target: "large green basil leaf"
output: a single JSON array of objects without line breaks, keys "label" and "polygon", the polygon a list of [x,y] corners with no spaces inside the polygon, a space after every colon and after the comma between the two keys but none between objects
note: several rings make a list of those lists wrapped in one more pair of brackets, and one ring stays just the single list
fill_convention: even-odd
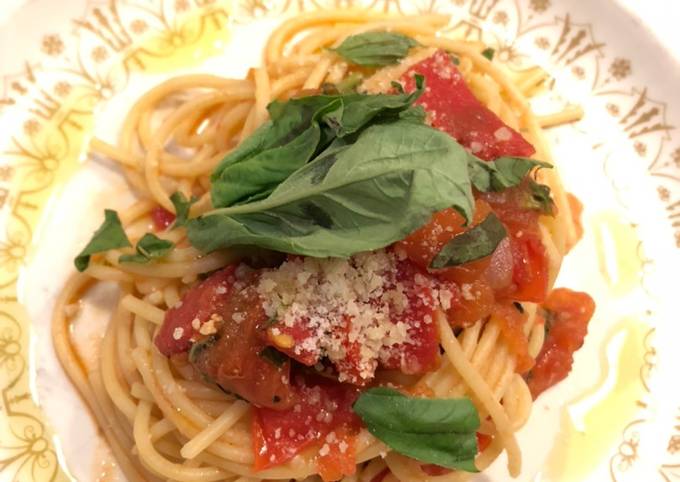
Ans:
[{"label": "large green basil leaf", "polygon": [[332,256],[345,257],[358,252],[381,248],[403,238],[426,222],[434,211],[453,206],[470,220],[474,205],[467,168],[468,153],[448,135],[430,127],[403,120],[373,125],[360,133],[352,144],[334,143],[322,154],[287,178],[264,200],[215,210],[187,223],[189,239],[194,246],[205,252],[237,245],[252,245],[284,252],[320,257]]},{"label": "large green basil leaf", "polygon": [[[259,128],[233,151],[223,159],[212,175],[211,197],[213,206],[217,208],[246,203],[265,198],[283,181],[291,174],[306,164],[335,138],[357,133],[371,123],[393,119],[409,108],[422,91],[422,78],[417,90],[410,94],[388,95],[384,94],[372,95],[352,93],[346,94],[309,96],[285,101],[274,101],[268,107],[271,120]],[[416,120],[416,116],[410,113],[408,118]]]},{"label": "large green basil leaf", "polygon": [[369,389],[363,392],[353,406],[354,412],[358,414],[370,432],[394,450],[422,462],[435,464],[445,467],[473,472],[478,472],[473,462],[478,450],[476,435],[480,422],[478,413],[472,402],[468,398],[454,399],[433,399],[408,397],[393,389],[381,387]]}]

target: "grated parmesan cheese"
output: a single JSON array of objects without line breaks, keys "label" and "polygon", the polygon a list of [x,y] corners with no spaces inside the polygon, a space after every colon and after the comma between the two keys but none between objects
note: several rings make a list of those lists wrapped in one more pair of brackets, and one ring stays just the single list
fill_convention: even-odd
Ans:
[{"label": "grated parmesan cheese", "polygon": [[494,136],[497,140],[502,141],[507,141],[511,139],[512,137],[512,133],[507,127],[503,126],[499,128],[494,132]]},{"label": "grated parmesan cheese", "polygon": [[473,300],[477,297],[472,293],[472,285],[470,284],[462,284],[461,287],[461,293],[463,298],[468,301]]},{"label": "grated parmesan cheese", "polygon": [[[358,377],[355,373],[348,374],[340,370],[339,380],[355,383],[372,378],[379,360],[389,356],[391,347],[410,342],[408,325],[401,321],[394,322],[395,316],[408,308],[409,302],[404,286],[397,279],[397,255],[381,250],[374,252],[358,254],[348,259],[294,258],[283,263],[279,268],[266,270],[262,274],[257,286],[266,314],[279,320],[281,328],[269,328],[270,335],[287,347],[289,339],[283,340],[281,331],[293,327],[302,320],[309,335],[296,343],[293,349],[296,354],[310,353],[317,357],[327,357],[334,363],[340,362],[346,357],[345,340],[358,346]],[[432,281],[426,276],[416,275],[416,282],[419,286],[432,287]]]}]

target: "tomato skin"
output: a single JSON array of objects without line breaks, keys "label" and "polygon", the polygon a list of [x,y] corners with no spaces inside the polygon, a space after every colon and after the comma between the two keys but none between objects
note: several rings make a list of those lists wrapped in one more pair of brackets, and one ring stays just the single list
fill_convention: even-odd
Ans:
[{"label": "tomato skin", "polygon": [[522,233],[521,237],[516,234],[510,241],[513,260],[513,272],[512,276],[513,288],[505,297],[520,301],[541,303],[545,298],[547,293],[549,276],[547,255],[540,237],[527,233]]},{"label": "tomato skin", "polygon": [[477,432],[478,452],[483,452],[490,445],[493,440],[493,437],[489,435],[479,432]]},{"label": "tomato skin", "polygon": [[[363,386],[369,382],[369,378],[362,377],[361,358],[361,343],[358,341],[350,341],[350,334],[352,330],[352,316],[344,315],[344,329],[342,345],[345,352],[344,358],[335,362],[334,365],[337,370],[341,380],[346,381],[354,385]],[[375,360],[373,371],[377,366],[377,360]]]},{"label": "tomato skin", "polygon": [[[490,212],[490,206],[485,201],[476,201],[474,215],[469,227],[465,225],[465,218],[453,208],[448,208],[434,213],[430,221],[412,233],[403,240],[395,244],[396,250],[405,252],[407,257],[420,268],[427,270],[433,259],[441,250],[445,244],[457,235],[478,224],[484,220]],[[460,267],[447,268],[435,271],[438,276],[451,281],[470,281],[478,278],[479,273],[486,269],[486,265],[478,265],[474,262]]]},{"label": "tomato skin", "polygon": [[496,304],[491,315],[500,322],[501,333],[510,351],[516,356],[517,362],[515,370],[518,373],[524,373],[534,365],[534,361],[528,353],[528,340],[523,330],[526,319],[526,315],[520,312],[512,303],[507,302]]},{"label": "tomato skin", "polygon": [[175,214],[167,210],[161,206],[157,206],[152,209],[150,214],[153,222],[154,230],[158,232],[166,230],[175,220]]},{"label": "tomato skin", "polygon": [[534,367],[528,376],[528,385],[535,400],[541,393],[565,378],[571,370],[573,363],[573,355],[583,344],[587,331],[588,324],[595,310],[595,303],[588,294],[574,291],[564,288],[558,288],[551,292],[543,305],[549,330]]},{"label": "tomato skin", "polygon": [[[485,277],[492,257],[490,256],[482,259],[459,266],[431,271],[431,275],[446,283],[453,296],[450,309],[447,310],[447,316],[452,325],[458,327],[466,327],[489,315],[494,302],[494,293]],[[449,240],[483,221],[491,211],[489,206],[483,199],[476,202],[474,218],[468,227],[464,226],[464,218],[458,212],[451,208],[440,211],[434,214],[430,222],[415,231],[402,241],[398,242],[395,249],[403,251],[412,262],[426,270],[432,260]]]},{"label": "tomato skin", "polygon": [[360,421],[351,408],[359,394],[358,390],[354,387],[320,379],[305,381],[297,378],[294,382],[298,400],[296,405],[286,410],[275,410],[258,406],[253,409],[252,429],[255,459],[254,470],[258,471],[285,463],[307,447],[317,443],[322,443],[329,433],[340,427],[350,431],[358,429]]},{"label": "tomato skin", "polygon": [[[266,346],[262,333],[262,326],[267,320],[260,298],[252,285],[232,295],[221,311],[224,321],[217,334],[217,340],[194,356],[192,362],[199,372],[207,376],[224,389],[235,393],[256,406],[267,407],[274,410],[286,410],[297,402],[298,396],[290,383],[290,362],[286,361],[278,365],[260,355]],[[235,313],[241,314],[239,323],[232,320]]]},{"label": "tomato skin", "polygon": [[[297,361],[307,366],[312,366],[318,362],[321,356],[319,348],[308,349],[303,345],[303,341],[313,336],[313,333],[308,325],[308,318],[303,317],[299,319],[291,326],[279,322],[272,324],[266,332],[268,344]],[[280,341],[282,336],[287,340],[288,344],[284,344]]]},{"label": "tomato skin", "polygon": [[[389,323],[396,325],[402,322],[408,332],[408,341],[388,347],[384,346],[373,361],[373,365],[367,368],[366,363],[362,358],[362,348],[360,340],[352,340],[353,317],[348,315],[343,316],[343,327],[336,327],[337,332],[343,332],[340,337],[344,354],[342,359],[332,361],[341,381],[360,386],[366,385],[372,378],[372,371],[379,366],[386,369],[397,369],[407,374],[420,374],[434,370],[439,366],[439,338],[437,328],[433,320],[436,303],[430,282],[438,285],[438,281],[407,258],[396,261],[396,273],[385,289],[395,288],[392,283],[400,283],[404,294],[408,301],[408,307],[402,311],[392,308]],[[308,341],[314,338],[305,318],[301,317],[289,326],[281,322],[274,323],[267,330],[267,343],[304,365],[313,366],[321,360],[322,354],[321,349]],[[422,277],[425,281],[421,286],[418,282],[418,277]],[[286,346],[281,346],[281,337],[285,337]],[[450,285],[443,282],[442,286]]]},{"label": "tomato skin", "polygon": [[354,475],[356,471],[356,437],[346,426],[341,426],[334,430],[335,435],[331,441],[327,436],[325,444],[328,446],[328,452],[324,455],[319,455],[317,459],[317,465],[318,473],[325,482],[337,481],[346,476]]},{"label": "tomato skin", "polygon": [[497,298],[508,300],[534,302],[541,303],[547,296],[549,272],[549,263],[539,228],[539,212],[525,207],[529,187],[526,181],[518,186],[506,189],[501,192],[479,193],[480,198],[484,199],[506,227],[512,255],[512,282],[510,286],[497,290]]},{"label": "tomato skin", "polygon": [[[215,273],[205,280],[189,289],[181,299],[181,303],[167,310],[161,327],[154,341],[160,352],[166,356],[186,352],[192,345],[191,338],[195,338],[199,335],[192,326],[192,320],[197,319],[202,323],[208,320],[213,313],[220,313],[230,297],[235,279],[234,275],[237,265],[230,265]],[[175,339],[175,330],[182,335]]]},{"label": "tomato skin", "polygon": [[398,263],[397,270],[397,279],[404,287],[408,303],[408,308],[393,318],[395,323],[404,323],[407,327],[410,341],[392,347],[390,356],[381,360],[381,367],[388,369],[398,369],[403,373],[411,375],[424,373],[435,370],[439,367],[439,335],[434,319],[436,302],[431,287],[418,285],[417,277],[421,276],[425,278],[431,276],[426,272],[421,270],[413,263],[407,260],[403,260]]},{"label": "tomato skin", "polygon": [[443,50],[438,50],[430,57],[414,65],[402,76],[401,81],[407,93],[415,90],[415,74],[424,76],[426,90],[415,103],[423,106],[433,127],[443,130],[478,157],[485,160],[492,160],[502,156],[513,156],[530,157],[536,150],[520,134],[508,126],[497,116],[476,98],[465,82],[449,54]]},{"label": "tomato skin", "polygon": [[469,283],[464,283],[465,296],[459,288],[457,296],[452,301],[451,308],[446,311],[449,322],[453,327],[459,327],[464,328],[472,325],[478,321],[489,316],[495,304],[494,292],[484,279],[480,279]]}]

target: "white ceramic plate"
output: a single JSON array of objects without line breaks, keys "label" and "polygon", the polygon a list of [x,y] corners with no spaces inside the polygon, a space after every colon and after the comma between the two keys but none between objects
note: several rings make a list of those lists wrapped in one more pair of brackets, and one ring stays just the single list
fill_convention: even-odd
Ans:
[{"label": "white ceramic plate", "polygon": [[[54,298],[72,268],[72,258],[98,223],[103,209],[125,203],[123,178],[103,160],[88,160],[81,154],[91,134],[113,142],[123,114],[142,91],[170,76],[193,70],[240,77],[257,62],[267,33],[284,18],[300,10],[360,4],[387,11],[451,13],[450,33],[483,40],[497,49],[497,58],[513,70],[538,63],[552,75],[551,91],[533,105],[539,114],[569,103],[582,105],[586,114],[581,122],[549,131],[549,137],[565,183],[584,203],[585,237],[566,260],[558,284],[590,292],[599,306],[569,379],[539,398],[519,437],[524,456],[523,481],[680,481],[680,387],[675,369],[680,366],[677,272],[680,262],[680,134],[674,126],[680,125],[680,50],[670,50],[680,16],[680,9],[664,2],[549,0],[249,0],[238,3],[204,0],[149,1],[145,0],[5,2],[0,16],[0,394],[0,479],[26,482],[56,480],[117,481],[116,468],[87,411],[56,361],[50,340],[49,321]],[[111,294],[105,286],[91,294],[77,333],[83,351],[93,356]],[[507,480],[503,456],[481,480]]]}]

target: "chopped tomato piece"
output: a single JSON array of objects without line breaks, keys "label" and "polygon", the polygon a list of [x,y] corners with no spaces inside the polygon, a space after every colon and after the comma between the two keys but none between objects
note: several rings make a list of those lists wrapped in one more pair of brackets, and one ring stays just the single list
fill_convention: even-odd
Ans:
[{"label": "chopped tomato piece", "polygon": [[[380,349],[372,367],[367,368],[362,356],[363,345],[353,337],[353,317],[349,315],[343,316],[342,337],[343,358],[333,362],[341,380],[357,385],[365,385],[372,377],[372,373],[365,372],[377,369],[378,364],[387,369],[398,369],[407,374],[419,374],[437,369],[439,361],[439,341],[437,329],[433,320],[436,303],[432,287],[427,283],[435,281],[430,274],[420,269],[409,259],[398,261],[396,277],[396,282],[401,284],[405,298],[408,303],[405,309],[394,306],[390,309],[391,318],[388,322],[398,326],[402,325],[408,334],[408,341]],[[281,322],[275,323],[267,329],[267,343],[308,367],[320,362],[323,354],[314,337],[306,318],[302,317],[289,324]],[[387,284],[385,290],[393,289],[395,284]],[[448,288],[449,282],[442,285]],[[425,282],[419,283],[419,278]]]},{"label": "chopped tomato piece", "polygon": [[477,432],[478,452],[482,452],[490,445],[493,440],[493,437],[489,435],[479,432]]},{"label": "chopped tomato piece", "polygon": [[234,273],[237,265],[230,265],[212,275],[187,291],[177,305],[167,310],[163,323],[154,342],[162,354],[169,356],[187,351],[192,345],[191,339],[199,335],[192,325],[193,320],[197,319],[201,324],[209,320],[214,313],[219,314],[231,296],[232,287],[235,281]]},{"label": "chopped tomato piece", "polygon": [[512,282],[509,286],[497,290],[497,298],[521,301],[542,302],[547,294],[548,284],[548,261],[546,252],[542,241],[538,223],[540,212],[534,209],[527,208],[526,199],[529,194],[529,184],[525,182],[518,186],[506,189],[502,192],[480,193],[479,196],[487,202],[495,213],[507,228],[509,236],[509,250],[512,255]]},{"label": "chopped tomato piece", "polygon": [[315,443],[323,444],[330,432],[340,427],[351,428],[358,428],[360,422],[351,408],[358,395],[358,390],[354,387],[324,380],[309,382],[295,379],[298,401],[295,405],[287,410],[273,410],[269,408],[254,408],[252,426],[255,459],[254,470],[261,470],[281,464],[291,459],[305,448]]},{"label": "chopped tomato piece", "polygon": [[155,231],[162,231],[168,228],[175,220],[175,214],[167,210],[161,206],[155,206],[151,211],[151,216]]},{"label": "chopped tomato piece", "polygon": [[[448,208],[435,213],[429,222],[412,233],[403,240],[396,243],[396,249],[405,252],[407,257],[422,269],[428,269],[433,259],[452,238],[483,221],[490,212],[489,205],[484,201],[477,201],[475,205],[475,210],[473,219],[469,226],[465,227],[465,218],[453,208]],[[461,281],[451,274],[456,273],[459,267],[437,270],[437,275],[449,274],[452,281]],[[479,272],[470,273],[470,279],[477,279]]]},{"label": "chopped tomato piece", "polygon": [[307,317],[301,317],[290,326],[280,322],[274,323],[267,329],[266,333],[267,339],[269,344],[297,361],[307,366],[312,366],[320,360],[321,356],[321,352],[319,347],[315,345],[313,346],[308,343],[304,343],[305,340],[313,338],[313,332],[309,326]]},{"label": "chopped tomato piece", "polygon": [[317,466],[319,474],[323,480],[327,482],[339,480],[345,476],[352,476],[356,471],[356,436],[346,427],[342,426],[327,435],[317,458]]},{"label": "chopped tomato piece", "polygon": [[398,369],[405,374],[420,374],[435,370],[439,365],[439,337],[436,324],[434,320],[434,314],[437,303],[431,288],[418,281],[430,276],[426,273],[421,271],[412,263],[408,261],[401,261],[398,266],[397,281],[403,285],[408,302],[408,306],[391,321],[398,323],[403,323],[408,331],[409,341],[392,347],[388,356],[381,359],[381,366],[388,369]]},{"label": "chopped tomato piece", "polygon": [[450,324],[454,327],[465,327],[470,326],[478,321],[487,317],[491,312],[495,304],[494,292],[484,279],[480,279],[469,283],[464,283],[458,291],[456,295],[452,300],[450,309],[447,312],[447,318]]},{"label": "chopped tomato piece", "polygon": [[[459,266],[432,271],[432,275],[443,281],[453,282],[447,284],[452,295],[450,307],[447,311],[447,317],[453,326],[465,327],[489,315],[494,302],[494,293],[485,277],[490,268],[494,255]],[[464,227],[464,219],[458,212],[451,208],[440,211],[434,214],[431,221],[414,232],[404,240],[397,243],[396,250],[403,250],[408,258],[421,267],[427,268],[434,257],[452,238],[484,220],[490,212],[489,206],[484,200],[476,201],[475,215],[469,227]],[[510,262],[496,269],[511,269]],[[503,275],[493,273],[497,278]]]},{"label": "chopped tomato piece", "polygon": [[[340,380],[346,381],[352,384],[360,386],[367,384],[371,377],[362,376],[362,359],[361,354],[362,346],[359,340],[353,340],[352,335],[352,316],[344,315],[344,329],[342,345],[345,355],[342,359],[335,361],[334,365],[337,370]],[[377,365],[377,361],[376,359],[372,367],[373,373]]]},{"label": "chopped tomato piece", "polygon": [[416,103],[423,106],[427,113],[432,126],[446,132],[481,159],[491,160],[504,156],[517,156],[530,157],[536,150],[520,134],[508,126],[497,116],[477,99],[468,87],[449,54],[442,50],[438,50],[430,57],[411,67],[401,79],[407,92],[412,92],[416,88],[414,75],[418,74],[424,76],[426,89]]},{"label": "chopped tomato piece", "polygon": [[510,303],[505,304],[497,304],[494,308],[492,315],[500,321],[501,333],[511,352],[516,355],[517,359],[516,372],[523,373],[530,369],[534,365],[534,361],[528,353],[528,340],[524,333],[523,328],[526,321],[526,316]]},{"label": "chopped tomato piece", "polygon": [[198,370],[226,390],[236,393],[256,406],[267,407],[276,410],[284,410],[290,408],[297,401],[298,395],[290,383],[290,360],[270,360],[263,354],[267,346],[262,335],[263,325],[268,319],[264,311],[259,296],[252,285],[232,295],[220,313],[224,320],[214,338],[205,338],[192,348],[190,360]]},{"label": "chopped tomato piece", "polygon": [[528,385],[535,400],[541,393],[565,378],[571,370],[573,362],[573,355],[583,344],[587,331],[587,327],[595,309],[595,303],[588,294],[563,288],[552,290],[543,305],[545,313],[547,335],[534,367],[531,371],[528,378]]},{"label": "chopped tomato piece", "polygon": [[508,294],[508,298],[520,301],[527,301],[540,303],[544,300],[548,289],[548,262],[544,245],[539,237],[528,233],[522,233],[521,238],[518,232],[510,241],[513,258],[513,272],[512,276],[513,288]]}]

